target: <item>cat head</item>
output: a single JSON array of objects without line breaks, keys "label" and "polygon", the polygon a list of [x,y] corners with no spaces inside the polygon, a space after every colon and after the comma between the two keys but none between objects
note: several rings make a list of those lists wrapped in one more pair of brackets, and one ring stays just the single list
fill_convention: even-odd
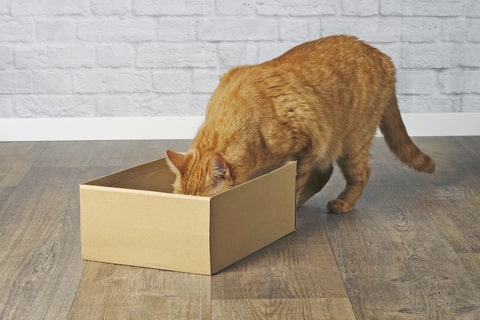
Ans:
[{"label": "cat head", "polygon": [[223,191],[233,186],[233,180],[231,176],[229,167],[222,155],[215,153],[208,156],[200,157],[194,150],[185,154],[167,150],[167,163],[176,176],[176,179],[173,185],[174,193],[182,194],[206,196],[210,196]]}]

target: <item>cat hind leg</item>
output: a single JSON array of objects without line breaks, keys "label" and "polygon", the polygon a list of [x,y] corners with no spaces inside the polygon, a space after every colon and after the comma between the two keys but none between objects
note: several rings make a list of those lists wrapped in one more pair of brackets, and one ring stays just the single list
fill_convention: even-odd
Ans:
[{"label": "cat hind leg", "polygon": [[338,160],[337,163],[341,169],[346,181],[346,186],[344,189],[336,199],[328,202],[327,207],[328,211],[334,213],[342,213],[351,211],[362,194],[368,180],[369,176],[368,155],[368,151],[364,151],[354,157],[343,157]]},{"label": "cat hind leg", "polygon": [[328,166],[330,167],[324,168],[316,167],[312,167],[310,171],[307,179],[301,191],[297,200],[297,205],[302,205],[322,189],[329,180],[333,172],[333,165]]}]

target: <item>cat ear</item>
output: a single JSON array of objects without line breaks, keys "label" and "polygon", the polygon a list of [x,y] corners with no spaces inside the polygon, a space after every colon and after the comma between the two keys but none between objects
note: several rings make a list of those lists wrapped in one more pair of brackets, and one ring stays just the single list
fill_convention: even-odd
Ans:
[{"label": "cat ear", "polygon": [[171,150],[167,150],[166,152],[167,156],[167,162],[170,167],[172,170],[180,172],[180,174],[183,174],[185,167],[185,154],[176,152]]},{"label": "cat ear", "polygon": [[220,154],[217,153],[212,156],[211,161],[211,170],[210,174],[216,184],[220,182],[222,182],[229,186],[233,186],[233,181],[230,174],[230,170],[225,160]]}]

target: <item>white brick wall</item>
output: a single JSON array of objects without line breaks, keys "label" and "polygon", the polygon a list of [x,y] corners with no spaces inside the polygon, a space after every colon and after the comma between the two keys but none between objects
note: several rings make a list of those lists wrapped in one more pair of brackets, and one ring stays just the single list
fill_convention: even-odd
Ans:
[{"label": "white brick wall", "polygon": [[79,117],[201,115],[222,73],[236,65],[253,64],[275,57],[296,44],[324,36],[341,33],[353,34],[378,47],[392,57],[398,69],[398,94],[402,112],[480,112],[480,2],[476,0],[261,0],[16,0],[0,0],[0,118],[39,117]]}]

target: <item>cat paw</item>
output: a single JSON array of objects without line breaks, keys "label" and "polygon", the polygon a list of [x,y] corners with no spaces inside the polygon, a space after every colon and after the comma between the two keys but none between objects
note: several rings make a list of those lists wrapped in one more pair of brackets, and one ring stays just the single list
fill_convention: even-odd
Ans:
[{"label": "cat paw", "polygon": [[327,205],[327,208],[329,212],[334,213],[343,213],[350,212],[353,208],[354,207],[347,202],[341,199],[334,199],[336,200],[329,201]]}]

